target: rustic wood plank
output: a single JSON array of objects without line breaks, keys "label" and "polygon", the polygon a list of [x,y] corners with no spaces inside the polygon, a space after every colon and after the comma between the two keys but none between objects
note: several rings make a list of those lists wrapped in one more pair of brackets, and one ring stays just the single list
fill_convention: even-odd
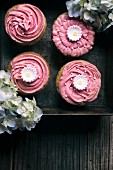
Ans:
[{"label": "rustic wood plank", "polygon": [[[13,170],[22,170],[20,169],[29,170],[35,170],[39,169],[44,170],[71,170],[75,169],[80,170],[111,170],[109,167],[109,160],[110,152],[109,148],[110,138],[110,124],[109,117],[89,117],[89,119],[84,118],[80,117],[76,117],[73,121],[69,118],[59,117],[54,119],[54,115],[53,118],[46,117],[41,120],[40,124],[31,132],[21,132],[15,133],[13,137],[17,139],[16,140],[13,148],[14,152],[13,159]],[[112,168],[112,161],[111,166]]]},{"label": "rustic wood plank", "polygon": [[[35,95],[37,102],[41,108],[56,108],[64,110],[68,110],[71,108],[79,113],[80,115],[79,108],[80,107],[72,106],[65,101],[61,97],[57,92],[55,82],[57,74],[60,68],[66,63],[70,61],[74,60],[74,58],[67,57],[60,53],[55,46],[52,40],[52,26],[54,22],[55,19],[62,13],[66,11],[65,0],[63,0],[59,8],[58,1],[60,0],[55,0],[57,1],[51,2],[48,6],[48,2],[45,2],[46,5],[43,6],[43,3],[40,1],[32,2],[32,4],[36,5],[42,10],[46,17],[47,21],[47,27],[46,32],[44,36],[40,41],[35,44],[31,46],[22,46],[18,44],[11,40],[7,34],[6,34],[4,26],[3,19],[8,8],[16,4],[15,3],[14,1],[10,2],[4,3],[2,10],[2,26],[1,24],[2,31],[2,35],[3,35],[1,39],[2,47],[1,64],[1,68],[6,70],[8,65],[12,58],[19,54],[20,53],[28,51],[32,51],[36,52],[40,54],[46,59],[50,66],[50,79],[48,84],[43,91],[39,92]],[[98,67],[98,68],[102,74],[102,84],[100,92],[98,98],[94,101],[85,105],[88,107],[92,107],[92,110],[90,114],[94,114],[93,109],[98,107],[103,108],[106,110],[103,114],[107,114],[106,113],[110,114],[112,113],[105,109],[107,108],[108,110],[109,97],[105,97],[107,96],[106,87],[107,85],[106,80],[109,82],[109,79],[106,79],[106,78],[108,74],[108,72],[106,73],[107,68],[109,67],[106,63],[112,63],[112,57],[109,57],[109,61],[107,62],[106,57],[107,47],[106,38],[104,34],[105,33],[98,35],[97,33],[95,39],[95,44],[92,50],[80,58],[90,62]],[[52,7],[52,3],[55,4],[56,2],[55,8]],[[23,2],[19,0],[15,2],[17,3]],[[103,36],[105,39],[103,42],[101,41]],[[97,114],[101,115],[97,108]],[[33,97],[31,96],[26,96],[31,98]],[[27,2],[31,2],[32,1],[28,0]],[[48,95],[48,100],[46,100],[46,99]],[[112,85],[113,83],[111,83],[111,87]],[[51,113],[46,112],[49,114]],[[58,114],[58,112],[55,113]]]},{"label": "rustic wood plank", "polygon": [[72,116],[75,115],[77,116],[82,115],[86,115],[91,116],[89,115],[96,116],[103,116],[101,115],[106,116],[112,116],[113,114],[113,112],[109,112],[109,111],[103,108],[94,107],[88,108],[90,107],[84,107],[78,108],[78,106],[76,110],[75,108],[75,110],[71,108],[70,110],[63,109],[57,108],[42,108],[44,115],[45,116],[51,116],[55,115],[53,116],[57,115],[55,116],[59,115],[60,116],[65,115],[70,116],[68,115]]},{"label": "rustic wood plank", "polygon": [[[36,135],[29,133],[19,132],[18,131],[14,134],[14,138],[16,139],[13,149],[14,149],[14,158],[13,156],[14,160],[13,169],[19,170],[20,169],[36,169],[37,165],[37,150],[38,140],[36,140]],[[16,154],[15,156],[15,152],[16,150]],[[18,160],[17,158],[18,156]]]},{"label": "rustic wood plank", "polygon": [[101,124],[101,139],[100,143],[101,149],[101,163],[100,161],[101,165],[101,170],[104,170],[109,169],[109,158],[110,152],[109,148],[110,138],[110,117],[103,117]]},{"label": "rustic wood plank", "polygon": [[[94,165],[93,166],[95,170],[100,170],[101,166],[100,161],[101,157],[100,152],[101,154],[101,146],[100,142],[101,138],[101,125],[102,120],[100,120],[101,122],[99,122],[96,130],[94,133],[94,140],[93,138],[94,142]],[[109,148],[109,143],[108,146]],[[98,134],[97,132],[98,130]]]},{"label": "rustic wood plank", "polygon": [[95,133],[89,132],[88,135],[88,170],[110,170],[109,167],[109,155],[110,153],[109,148],[109,144],[110,140],[109,142],[110,129],[109,124],[110,124],[109,117],[102,117],[100,120],[100,124],[98,124],[96,131],[93,132]]},{"label": "rustic wood plank", "polygon": [[80,133],[80,154],[79,158],[80,160],[80,168],[78,169],[83,170],[87,170],[88,168],[88,161],[87,163],[88,157],[88,144],[87,146],[88,142],[88,138],[87,131],[86,132]]},{"label": "rustic wood plank", "polygon": [[3,134],[1,135],[0,136],[0,170],[12,170],[13,164],[13,142],[14,142],[12,137],[8,134]]},{"label": "rustic wood plank", "polygon": [[110,170],[112,170],[113,168],[113,117],[112,115],[110,122]]}]

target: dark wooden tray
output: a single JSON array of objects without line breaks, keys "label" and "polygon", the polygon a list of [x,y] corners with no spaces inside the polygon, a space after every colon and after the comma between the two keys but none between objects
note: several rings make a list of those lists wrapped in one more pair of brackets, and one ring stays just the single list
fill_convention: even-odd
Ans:
[{"label": "dark wooden tray", "polygon": [[[4,0],[3,5],[0,5],[0,11],[2,17],[0,17],[0,30],[1,52],[0,65],[0,69],[7,69],[7,66],[11,59],[20,53],[29,51],[33,51],[38,53],[42,55],[48,62],[50,66],[50,80],[48,84],[44,90],[34,95],[38,104],[43,110],[45,115],[113,115],[113,75],[112,77],[113,69],[113,49],[112,51],[113,43],[112,37],[113,35],[111,27],[108,32],[96,33],[95,40],[95,44],[92,50],[86,54],[78,58],[74,58],[66,57],[59,52],[52,41],[52,35],[51,33],[52,29],[52,25],[55,19],[62,13],[67,11],[65,4],[66,0],[61,0],[63,1],[58,0],[41,2],[42,1],[32,1],[28,0],[24,1],[22,0],[8,1]],[[79,106],[73,106],[65,102],[58,93],[56,89],[55,82],[56,76],[60,68],[66,63],[75,59],[83,59],[92,63],[97,66],[102,75],[102,84],[100,92],[98,97],[96,100],[81,107]],[[4,26],[4,16],[7,10],[14,5],[19,3],[30,3],[37,6],[42,10],[46,17],[47,21],[47,28],[46,32],[44,36],[40,41],[33,45],[29,46],[22,46],[12,41],[8,36],[5,31]],[[33,96],[27,96],[31,98]]]}]

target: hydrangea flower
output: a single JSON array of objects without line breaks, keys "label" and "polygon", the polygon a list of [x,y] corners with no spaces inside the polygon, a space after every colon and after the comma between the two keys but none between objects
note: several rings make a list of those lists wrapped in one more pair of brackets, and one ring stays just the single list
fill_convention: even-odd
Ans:
[{"label": "hydrangea flower", "polygon": [[68,10],[68,15],[71,17],[76,17],[74,18],[80,17],[80,19],[82,19],[86,22],[90,21],[97,32],[105,31],[107,29],[111,26],[113,25],[113,0],[70,0],[66,2],[67,12]]},{"label": "hydrangea flower", "polygon": [[75,18],[79,16],[80,16],[81,12],[81,8],[80,3],[79,5],[80,0],[75,0],[77,1],[69,0],[71,1],[67,1],[66,3],[69,14],[70,17],[75,17]]},{"label": "hydrangea flower", "polygon": [[41,117],[43,114],[42,110],[36,105],[36,101],[34,97],[33,100],[31,100],[27,98],[26,97],[24,101],[21,96],[16,95],[19,93],[17,93],[18,89],[17,88],[10,79],[10,74],[6,72],[3,70],[1,70],[0,73],[0,134],[6,132],[10,134],[12,133],[12,131],[17,129],[18,128],[21,130],[25,129],[25,128],[30,131],[33,127],[34,128],[41,118]]}]

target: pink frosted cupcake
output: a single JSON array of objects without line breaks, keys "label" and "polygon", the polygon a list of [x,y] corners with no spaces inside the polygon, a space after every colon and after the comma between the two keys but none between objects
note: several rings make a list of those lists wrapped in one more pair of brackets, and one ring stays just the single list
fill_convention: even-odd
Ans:
[{"label": "pink frosted cupcake", "polygon": [[41,90],[45,87],[49,79],[50,72],[49,70],[49,66],[46,60],[39,54],[32,52],[25,52],[20,54],[15,57],[14,58],[10,63],[8,69],[10,71],[11,75],[11,79],[17,86],[19,91],[26,94],[31,94]]},{"label": "pink frosted cupcake", "polygon": [[90,102],[94,101],[97,97],[101,87],[101,74],[97,68],[97,67],[90,63],[86,61],[82,60],[77,60],[69,62],[62,67],[58,73],[56,80],[56,84],[58,92],[59,92],[63,99],[64,99],[69,103],[75,105],[81,105],[87,103],[85,102]]},{"label": "pink frosted cupcake", "polygon": [[90,50],[91,50],[93,45],[94,45],[94,40],[95,32],[94,32],[92,27],[89,22],[86,26],[86,23],[82,22],[80,19],[76,19],[69,17],[67,13],[64,13],[60,15],[55,21],[52,28],[52,37],[53,41],[58,49],[66,56],[78,57],[86,53]]},{"label": "pink frosted cupcake", "polygon": [[36,42],[41,39],[45,32],[46,28],[46,19],[42,11],[37,7],[33,5],[29,4],[18,4],[9,9],[6,13],[5,18],[5,28],[7,33],[11,38],[12,39],[18,43],[27,45],[32,44]]}]

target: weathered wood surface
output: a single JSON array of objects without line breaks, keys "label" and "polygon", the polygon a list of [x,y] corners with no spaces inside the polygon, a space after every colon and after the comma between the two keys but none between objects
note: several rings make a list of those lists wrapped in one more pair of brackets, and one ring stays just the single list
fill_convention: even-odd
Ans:
[{"label": "weathered wood surface", "polygon": [[81,108],[76,109],[78,110],[73,109],[75,110],[70,110],[55,108],[42,108],[43,112],[43,114],[48,116],[57,115],[61,116],[62,115],[67,115],[65,116],[69,115],[71,116],[72,115],[78,116],[81,115],[93,115],[97,116],[95,115],[100,116],[109,116],[113,115],[113,112],[111,112],[108,110],[102,108],[90,107],[86,108],[85,106]]},{"label": "weathered wood surface", "polygon": [[[55,0],[55,1],[48,4],[48,2],[43,2],[45,3],[44,5],[42,1],[33,1],[32,4],[37,5],[43,12],[44,13],[47,20],[47,27],[46,32],[44,36],[40,41],[33,45],[29,46],[23,46],[16,43],[12,41],[6,33],[5,31],[4,24],[4,17],[7,10],[14,5],[18,3],[23,3],[23,1],[19,0],[15,1],[8,1],[7,3],[5,0],[3,6],[2,4],[1,13],[1,34],[2,32],[1,41],[1,52],[0,69],[4,69],[7,70],[7,66],[13,57],[23,52],[29,51],[33,51],[38,53],[40,54],[46,59],[50,66],[50,79],[48,84],[43,91],[39,92],[35,95],[38,105],[42,108],[46,108],[50,109],[57,108],[61,110],[62,110],[62,114],[66,114],[63,110],[67,110],[72,113],[73,110],[73,114],[77,114],[77,109],[79,114],[84,115],[84,110],[86,110],[86,115],[90,107],[91,113],[93,116],[95,113],[103,115],[109,114],[113,114],[111,100],[112,102],[113,98],[111,91],[113,91],[113,82],[109,76],[112,70],[113,69],[108,67],[112,65],[111,64],[113,61],[111,53],[108,53],[108,44],[109,44],[108,37],[111,37],[111,34],[108,33],[96,34],[95,39],[95,45],[94,45],[92,50],[91,50],[86,54],[79,58],[88,61],[97,66],[102,75],[102,83],[101,90],[100,90],[98,98],[94,101],[88,104],[86,104],[80,111],[80,106],[72,106],[65,101],[61,97],[58,93],[56,89],[56,85],[55,83],[57,74],[59,70],[63,65],[69,61],[76,59],[77,58],[73,58],[67,57],[60,53],[57,49],[52,41],[52,26],[54,22],[55,19],[62,13],[66,11],[66,7],[65,2],[67,0],[63,0],[60,6],[59,5],[60,0]],[[28,0],[27,3],[32,3],[30,2],[32,1]],[[31,98],[33,97],[31,96],[27,96]],[[109,47],[109,48],[113,49],[110,46]],[[113,43],[110,42],[110,44],[113,44]],[[103,108],[103,112],[102,114],[102,110]],[[43,113],[47,114],[47,112]],[[96,111],[97,108],[97,113]]]},{"label": "weathered wood surface", "polygon": [[16,131],[11,135],[4,134],[0,136],[0,170],[112,170],[113,168],[113,116],[111,120],[109,116],[103,117],[92,116],[88,117],[80,117],[74,116],[72,120],[69,116],[63,117],[65,116],[59,116],[61,117],[56,116],[50,117],[44,116],[40,123],[37,125],[36,129],[34,129],[30,132],[24,132]]},{"label": "weathered wood surface", "polygon": [[113,117],[112,115],[111,119],[110,123],[111,121],[110,126],[110,131],[111,129],[110,138],[110,170],[112,170],[113,168]]}]

